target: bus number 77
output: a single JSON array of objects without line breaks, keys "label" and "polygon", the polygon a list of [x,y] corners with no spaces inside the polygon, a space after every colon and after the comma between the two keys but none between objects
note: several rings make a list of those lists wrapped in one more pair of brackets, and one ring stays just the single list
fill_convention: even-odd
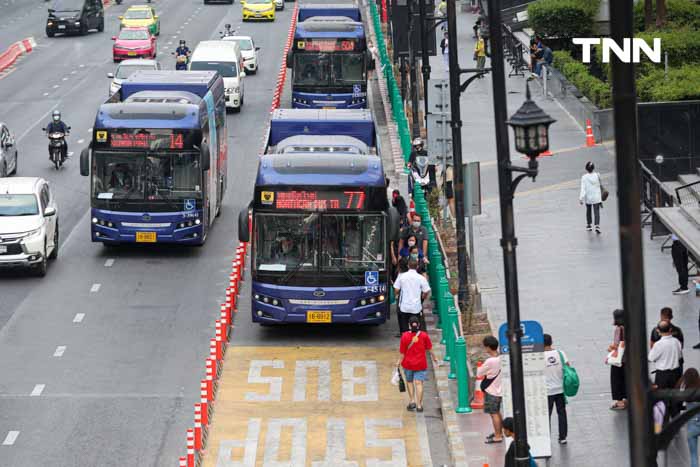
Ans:
[{"label": "bus number 77", "polygon": [[365,193],[362,191],[345,191],[344,193],[348,199],[346,209],[361,209],[364,207]]}]

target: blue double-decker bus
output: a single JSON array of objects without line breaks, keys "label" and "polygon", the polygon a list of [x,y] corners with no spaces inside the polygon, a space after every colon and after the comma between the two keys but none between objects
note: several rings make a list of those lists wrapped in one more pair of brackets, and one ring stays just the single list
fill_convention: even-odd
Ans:
[{"label": "blue double-decker bus", "polygon": [[[361,151],[363,145],[376,147],[374,126],[369,111],[278,110],[273,115],[266,153],[260,159],[252,204],[242,211],[239,220],[239,239],[251,241],[252,291],[252,320],[262,324],[295,323],[342,323],[381,324],[389,317],[388,283],[391,272],[389,242],[398,236],[398,213],[388,202],[386,181],[380,156],[372,151]],[[301,135],[307,140],[295,140]],[[283,145],[287,150],[276,150]]]},{"label": "blue double-decker bus", "polygon": [[219,212],[226,187],[227,139],[225,98],[222,78],[214,71],[179,72],[171,71],[138,71],[124,82],[119,92],[99,108],[94,125],[91,145],[81,153],[81,175],[91,176],[92,241],[108,244],[131,243],[171,243],[201,245],[206,241],[208,230]]},{"label": "blue double-decker bus", "polygon": [[374,65],[372,57],[368,50],[359,8],[351,4],[301,4],[298,10],[298,16],[293,45],[287,57],[287,67],[291,68],[292,108],[367,108],[367,82],[368,72]]}]

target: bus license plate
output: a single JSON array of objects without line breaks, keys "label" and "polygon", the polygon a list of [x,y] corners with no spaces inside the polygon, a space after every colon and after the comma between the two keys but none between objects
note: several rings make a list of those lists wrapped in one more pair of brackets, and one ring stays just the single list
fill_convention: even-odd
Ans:
[{"label": "bus license plate", "polygon": [[157,239],[156,232],[137,232],[136,235],[136,242],[152,243],[157,241]]},{"label": "bus license plate", "polygon": [[58,25],[58,29],[66,29],[66,25]]},{"label": "bus license plate", "polygon": [[331,311],[307,311],[307,323],[332,323],[331,316]]}]

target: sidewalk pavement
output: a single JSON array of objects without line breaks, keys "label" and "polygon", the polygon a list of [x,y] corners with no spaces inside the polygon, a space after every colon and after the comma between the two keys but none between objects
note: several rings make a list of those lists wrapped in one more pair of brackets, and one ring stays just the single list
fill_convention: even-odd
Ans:
[{"label": "sidewalk pavement", "polygon": [[[613,153],[610,145],[585,148],[585,135],[581,123],[576,121],[555,101],[544,97],[538,80],[530,82],[533,98],[541,108],[557,120],[550,129],[552,157],[540,158],[540,175],[535,182],[521,182],[515,201],[515,222],[518,239],[518,270],[521,318],[538,320],[554,340],[554,347],[566,351],[581,379],[580,392],[567,406],[569,426],[568,446],[556,444],[556,419],[552,424],[552,458],[545,464],[566,467],[628,466],[627,413],[608,410],[611,404],[609,370],[604,363],[608,345],[612,340],[612,310],[621,307],[621,295],[617,209]],[[494,334],[506,319],[497,178],[491,76],[474,81],[461,98],[464,161],[481,161],[482,189],[482,214],[475,219],[475,258],[479,286]],[[700,351],[691,348],[698,341],[697,312],[700,301],[693,295],[675,296],[670,293],[676,286],[676,276],[669,253],[660,251],[662,239],[650,240],[648,227],[644,232],[646,312],[649,333],[658,320],[659,308],[670,305],[674,311],[674,323],[682,328],[686,337],[685,368],[700,366]],[[484,445],[483,438],[492,431],[488,415],[477,412],[457,416],[469,466],[502,466],[506,445]],[[585,209],[578,204],[579,181],[588,160],[593,161],[611,195],[601,212],[602,236],[585,230]],[[458,13],[459,60],[463,69],[474,65],[472,29],[476,16],[468,13]],[[525,99],[525,77],[511,77],[506,79],[509,115],[513,114]],[[669,450],[667,464],[680,467],[690,465],[685,435],[682,431]],[[444,69],[440,56],[432,58],[433,77],[438,78]],[[525,162],[514,149],[512,131],[509,137],[513,163]],[[451,381],[450,392],[456,401],[456,389]]]}]

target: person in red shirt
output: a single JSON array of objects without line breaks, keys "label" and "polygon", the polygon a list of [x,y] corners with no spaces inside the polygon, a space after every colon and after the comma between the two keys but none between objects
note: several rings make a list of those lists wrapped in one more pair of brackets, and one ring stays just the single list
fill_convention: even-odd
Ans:
[{"label": "person in red shirt", "polygon": [[407,385],[410,402],[407,407],[407,410],[412,411],[423,412],[423,383],[426,379],[428,366],[426,356],[426,351],[430,353],[432,359],[435,365],[438,365],[438,361],[432,350],[432,344],[427,332],[421,331],[419,318],[413,315],[409,320],[409,331],[404,332],[400,341],[400,357],[397,364],[401,366]]}]

